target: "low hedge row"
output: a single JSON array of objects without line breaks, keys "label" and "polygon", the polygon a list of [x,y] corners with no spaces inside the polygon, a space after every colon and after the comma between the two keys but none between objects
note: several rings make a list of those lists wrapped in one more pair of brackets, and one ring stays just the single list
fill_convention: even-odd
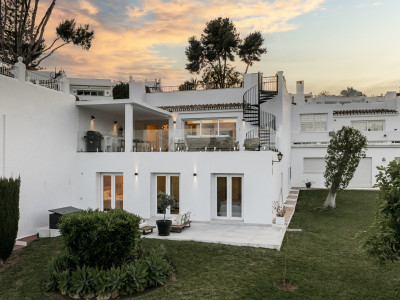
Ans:
[{"label": "low hedge row", "polygon": [[114,266],[108,269],[104,269],[99,267],[77,266],[66,256],[60,256],[54,259],[50,264],[45,289],[48,291],[59,291],[64,295],[68,295],[73,298],[78,299],[90,299],[96,297],[99,299],[108,299],[117,297],[119,295],[131,295],[140,292],[149,287],[154,287],[164,285],[172,271],[172,267],[164,257],[165,249],[162,245],[161,247],[153,249],[146,255],[144,255],[134,261],[127,262],[117,267]]}]

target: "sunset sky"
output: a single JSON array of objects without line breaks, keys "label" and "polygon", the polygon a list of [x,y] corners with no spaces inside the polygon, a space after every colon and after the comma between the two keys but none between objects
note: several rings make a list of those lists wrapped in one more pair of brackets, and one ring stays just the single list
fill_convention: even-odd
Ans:
[{"label": "sunset sky", "polygon": [[[263,56],[261,61],[250,68],[249,72],[263,72],[265,76],[273,75],[278,71],[284,71],[289,91],[294,93],[296,80],[305,80],[305,91],[317,94],[323,90],[337,95],[341,90],[351,86],[369,95],[379,95],[388,91],[400,91],[400,0],[247,0],[236,1],[206,0],[72,0],[64,1],[58,0],[47,28],[47,42],[51,41],[55,34],[55,28],[60,21],[67,18],[75,18],[78,24],[89,24],[95,31],[95,38],[89,53],[76,46],[66,45],[44,62],[43,66],[50,70],[63,68],[69,77],[105,78],[127,81],[130,74],[136,80],[162,78],[163,85],[175,85],[196,76],[185,70],[186,57],[184,51],[189,37],[193,35],[200,37],[207,21],[219,17],[229,17],[235,24],[242,38],[254,30],[262,31],[268,53]],[[239,71],[245,71],[245,65],[236,58],[235,65]],[[41,0],[41,5],[47,4],[49,0]]]}]

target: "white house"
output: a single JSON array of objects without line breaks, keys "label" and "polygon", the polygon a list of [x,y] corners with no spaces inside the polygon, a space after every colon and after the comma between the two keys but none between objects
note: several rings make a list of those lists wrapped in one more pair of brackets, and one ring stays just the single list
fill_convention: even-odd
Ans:
[{"label": "white house", "polygon": [[310,181],[316,187],[324,187],[323,173],[325,169],[324,157],[332,134],[344,126],[351,126],[360,130],[368,138],[368,146],[366,157],[362,159],[348,188],[370,188],[376,183],[375,177],[378,173],[377,166],[385,165],[395,159],[400,159],[400,117],[398,113],[400,102],[400,95],[395,92],[387,92],[385,96],[371,97],[362,96],[354,97],[322,96],[314,97],[310,94],[304,95],[304,82],[298,80],[296,94],[292,95],[293,102],[292,111],[291,139],[292,155],[291,160],[292,172],[292,186],[304,186],[304,181]]},{"label": "white house", "polygon": [[[25,66],[20,62],[13,66],[0,64],[0,128],[2,176],[21,176],[21,214],[18,238],[35,233],[37,228],[48,224],[48,209],[68,206],[103,209],[122,208],[146,218],[158,218],[156,192],[161,191],[174,195],[180,205],[167,213],[172,215],[186,209],[190,209],[192,221],[272,225],[274,217],[273,204],[283,202],[292,186],[303,186],[306,180],[313,181],[315,186],[323,186],[323,161],[331,132],[338,130],[343,125],[351,125],[366,131],[370,147],[357,172],[362,172],[363,176],[355,176],[352,187],[371,187],[374,182],[375,166],[395,158],[400,139],[397,134],[398,115],[397,110],[399,99],[395,93],[389,93],[384,97],[371,98],[315,97],[304,95],[304,85],[300,81],[295,95],[288,94],[283,72],[265,78],[262,74],[246,74],[240,87],[204,90],[162,86],[160,79],[153,82],[136,82],[130,79],[129,99],[115,100],[109,95],[77,95],[78,91],[111,89],[112,81],[102,80],[68,80],[65,76],[55,79],[27,80]],[[278,160],[279,152],[284,156]]]}]

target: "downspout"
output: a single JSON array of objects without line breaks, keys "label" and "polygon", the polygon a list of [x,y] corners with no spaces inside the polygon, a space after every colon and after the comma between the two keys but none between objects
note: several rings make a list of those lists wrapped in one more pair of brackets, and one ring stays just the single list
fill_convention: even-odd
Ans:
[{"label": "downspout", "polygon": [[2,126],[3,130],[2,135],[2,143],[3,147],[2,152],[2,177],[6,177],[6,140],[6,116],[7,115],[3,114],[2,119]]}]

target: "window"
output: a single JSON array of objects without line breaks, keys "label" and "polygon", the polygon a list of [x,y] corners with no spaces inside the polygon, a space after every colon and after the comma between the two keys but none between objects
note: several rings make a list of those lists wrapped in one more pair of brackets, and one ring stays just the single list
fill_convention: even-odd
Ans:
[{"label": "window", "polygon": [[220,135],[224,135],[236,138],[236,119],[221,119],[217,120],[201,120],[185,121],[185,136],[192,135],[198,136],[202,135],[209,136]]},{"label": "window", "polygon": [[301,131],[304,132],[310,132],[327,131],[327,114],[302,114],[300,115],[301,123]]},{"label": "window", "polygon": [[384,129],[385,121],[383,120],[368,120],[363,121],[352,121],[352,127],[361,131],[383,131]]},{"label": "window", "polygon": [[304,161],[303,168],[303,173],[306,174],[323,174],[325,171],[326,166],[324,158],[304,158],[303,163]]},{"label": "window", "polygon": [[76,91],[77,95],[81,95],[96,96],[104,96],[104,91],[88,90],[78,90]]}]

